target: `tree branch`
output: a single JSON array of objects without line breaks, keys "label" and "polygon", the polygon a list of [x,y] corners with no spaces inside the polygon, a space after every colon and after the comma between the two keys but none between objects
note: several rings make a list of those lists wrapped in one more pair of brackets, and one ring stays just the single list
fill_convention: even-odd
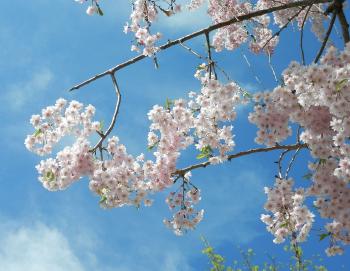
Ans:
[{"label": "tree branch", "polygon": [[102,144],[103,142],[107,137],[113,129],[116,121],[117,115],[118,115],[121,101],[121,95],[120,90],[115,77],[114,73],[111,73],[111,77],[116,94],[117,98],[117,102],[116,103],[115,108],[111,122],[108,128],[105,133],[99,133],[99,134],[101,137],[99,141],[97,143],[90,151],[93,152],[102,147]]},{"label": "tree branch", "polygon": [[[290,151],[293,150],[304,149],[308,147],[307,144],[296,143],[298,144],[290,145],[277,145],[272,147],[260,148],[252,149],[245,151],[239,152],[235,154],[229,155],[227,160],[230,161],[233,159],[255,153],[266,152],[277,150],[286,150]],[[213,165],[208,161],[205,162],[196,164],[186,167],[187,168],[177,169],[172,175],[174,176],[179,175],[183,176],[186,172],[199,168],[204,168],[210,165]]]},{"label": "tree branch", "polygon": [[313,5],[312,6],[311,4],[307,10],[302,22],[300,34],[300,48],[301,52],[302,64],[305,65],[305,55],[303,46],[303,42],[304,28],[307,17]]},{"label": "tree branch", "polygon": [[343,5],[339,10],[337,16],[338,14],[338,19],[342,29],[342,33],[344,41],[345,44],[349,42],[350,40],[349,29],[349,25],[347,21],[346,17],[343,10]]},{"label": "tree branch", "polygon": [[[286,28],[287,28],[291,21],[295,19],[305,8],[305,6],[304,6],[296,12],[292,17],[288,18],[287,22],[276,32],[267,40],[261,49],[262,50],[267,46],[272,39],[280,35],[282,31]],[[313,6],[311,5],[309,8],[310,8]]]},{"label": "tree branch", "polygon": [[320,49],[314,61],[314,63],[317,63],[319,60],[325,48],[327,43],[332,30],[335,22],[336,16],[337,14],[335,9],[333,12],[333,14],[329,26],[324,39]]},{"label": "tree branch", "polygon": [[[241,22],[270,13],[281,10],[303,6],[307,6],[315,4],[324,3],[328,3],[332,0],[302,0],[304,1],[293,2],[286,4],[252,12],[247,14],[241,15],[224,22],[218,23],[208,27],[192,33],[178,39],[171,41],[170,40],[165,44],[159,47],[159,51],[167,49],[182,42],[192,39],[196,37],[235,23]],[[117,71],[137,62],[147,57],[143,55],[139,55],[135,57],[113,67],[101,73],[94,76],[87,80],[72,87],[69,91],[72,91],[80,88],[98,79],[107,75],[111,75]]]}]

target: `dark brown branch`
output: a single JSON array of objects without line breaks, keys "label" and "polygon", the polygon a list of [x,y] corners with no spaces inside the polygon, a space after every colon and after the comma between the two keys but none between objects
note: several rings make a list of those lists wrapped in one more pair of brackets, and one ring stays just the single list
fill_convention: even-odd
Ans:
[{"label": "dark brown branch", "polygon": [[[304,1],[293,2],[286,4],[252,12],[244,15],[238,16],[229,20],[213,25],[172,41],[169,40],[167,43],[159,47],[160,51],[164,50],[185,41],[192,39],[196,37],[213,31],[232,24],[245,21],[247,20],[273,12],[281,10],[303,6],[307,6],[315,4],[323,3],[327,3],[332,0],[302,0]],[[69,91],[72,91],[80,88],[100,78],[114,73],[117,71],[137,62],[147,57],[143,55],[139,55],[135,57],[115,66],[101,73],[96,75],[89,79],[72,87]]]},{"label": "dark brown branch", "polygon": [[209,32],[206,32],[205,35],[207,48],[208,56],[209,73],[209,77],[210,79],[213,71],[215,77],[215,81],[217,79],[217,75],[215,71],[214,63],[212,59],[211,48],[210,41]]},{"label": "dark brown branch", "polygon": [[314,61],[314,63],[317,63],[319,60],[325,48],[327,43],[332,30],[335,22],[336,16],[337,14],[335,9],[333,12],[333,13],[328,29],[324,38],[323,42],[319,51]]},{"label": "dark brown branch", "polygon": [[344,41],[345,44],[349,42],[350,40],[349,29],[349,25],[347,21],[346,17],[344,13],[343,8],[341,8],[338,12],[338,19],[342,29],[342,33]]},{"label": "dark brown branch", "polygon": [[342,33],[344,41],[345,44],[350,41],[349,30],[349,25],[347,21],[346,17],[343,10],[343,4],[345,0],[334,0],[328,7],[324,13],[326,15],[336,12],[342,29]]},{"label": "dark brown branch", "polygon": [[113,130],[119,110],[121,101],[121,95],[119,87],[114,74],[113,72],[111,75],[111,77],[116,94],[117,98],[117,102],[116,103],[115,108],[111,122],[105,133],[99,133],[99,134],[101,137],[99,141],[97,143],[90,151],[93,152],[102,147],[102,144],[103,142],[111,132]]},{"label": "dark brown branch", "polygon": [[[272,147],[260,148],[252,149],[234,154],[228,156],[228,161],[230,161],[233,159],[255,153],[266,152],[277,150],[294,150],[307,148],[307,144],[296,143],[298,144],[290,145],[277,145]],[[204,168],[210,165],[213,165],[208,161],[205,162],[196,164],[186,167],[187,168],[178,169],[171,175],[175,176],[180,175],[183,176],[186,172],[199,168]]]}]

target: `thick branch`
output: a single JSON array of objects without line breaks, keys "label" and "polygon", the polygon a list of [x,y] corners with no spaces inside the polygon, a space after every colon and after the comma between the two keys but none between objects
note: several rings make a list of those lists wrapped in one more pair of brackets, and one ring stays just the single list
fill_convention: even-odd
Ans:
[{"label": "thick branch", "polygon": [[[286,4],[252,12],[247,14],[238,16],[227,21],[221,22],[195,32],[175,40],[169,41],[165,44],[159,47],[159,51],[167,49],[173,46],[194,38],[201,35],[212,32],[213,31],[232,24],[244,21],[270,13],[281,10],[298,7],[305,6],[322,3],[327,3],[332,1],[330,0],[302,0],[304,1],[293,2]],[[137,62],[147,57],[143,55],[139,55],[135,57],[126,61],[126,62],[119,64],[112,68],[99,74],[71,88],[70,91],[78,89],[98,79],[107,75],[115,73],[117,71]]]},{"label": "thick branch", "polygon": [[349,25],[347,21],[346,17],[344,13],[343,8],[341,8],[338,12],[338,17],[340,25],[341,25],[343,38],[344,39],[344,43],[348,43],[350,40],[349,29]]},{"label": "thick branch", "polygon": [[[302,149],[307,148],[307,144],[296,143],[298,144],[290,145],[277,145],[272,147],[262,148],[251,149],[246,151],[244,151],[234,154],[228,156],[228,161],[230,161],[233,159],[255,153],[266,152],[277,150],[289,150],[287,151]],[[174,176],[179,175],[183,175],[187,172],[198,168],[204,168],[210,165],[213,165],[208,161],[205,162],[196,164],[186,167],[187,168],[177,169],[172,175]]]}]

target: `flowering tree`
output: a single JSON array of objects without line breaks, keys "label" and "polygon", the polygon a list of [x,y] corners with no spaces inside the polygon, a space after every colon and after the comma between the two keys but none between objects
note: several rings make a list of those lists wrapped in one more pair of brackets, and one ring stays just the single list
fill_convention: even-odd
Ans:
[{"label": "flowering tree", "polygon": [[[326,219],[325,230],[319,238],[329,237],[330,245],[325,252],[329,255],[343,254],[343,245],[350,244],[350,49],[348,25],[343,8],[347,1],[341,0],[259,0],[255,1],[233,0],[193,0],[189,1],[169,0],[133,0],[130,21],[124,26],[124,32],[133,34],[134,42],[130,49],[140,54],[73,87],[71,91],[81,88],[103,77],[110,76],[117,98],[115,110],[109,127],[104,131],[101,123],[93,120],[95,109],[92,105],[85,106],[77,101],[57,100],[56,104],[43,109],[41,115],[33,115],[30,121],[36,131],[25,139],[26,148],[42,156],[51,154],[54,145],[67,135],[75,136],[75,142],[57,153],[56,157],[43,160],[36,166],[41,184],[50,191],[63,190],[84,176],[88,176],[90,189],[100,196],[100,205],[106,208],[121,207],[125,205],[152,205],[151,195],[170,187],[175,187],[165,200],[174,213],[171,219],[165,219],[164,223],[178,235],[194,228],[202,220],[204,211],[194,209],[201,198],[199,189],[191,182],[191,171],[232,160],[239,157],[262,152],[281,151],[274,188],[264,188],[267,195],[266,213],[260,217],[275,238],[274,243],[282,243],[288,238],[298,254],[297,244],[306,240],[317,214]],[[148,57],[152,58],[156,66],[159,53],[175,45],[181,46],[204,61],[194,73],[201,86],[198,92],[190,92],[187,99],[167,100],[165,107],[156,105],[147,113],[151,123],[148,138],[148,148],[153,151],[154,160],[146,160],[143,153],[136,157],[130,155],[116,136],[110,136],[117,118],[121,101],[121,91],[117,82],[117,71]],[[217,74],[227,75],[212,57],[212,51],[233,50],[247,43],[252,52],[271,55],[278,44],[280,33],[290,25],[296,23],[300,31],[300,45],[301,63],[291,62],[288,68],[283,72],[281,84],[267,92],[251,94],[234,81],[223,83]],[[159,46],[162,33],[152,33],[152,27],[160,12],[172,17],[184,9],[193,10],[207,4],[208,14],[212,21],[210,26]],[[236,107],[254,103],[254,110],[248,116],[249,121],[258,127],[255,142],[263,146],[236,153],[232,123],[236,117]],[[293,178],[288,175],[300,151],[311,153],[312,159],[309,163],[310,172],[307,177],[313,180],[309,188],[295,188]],[[304,27],[308,23],[321,44],[313,63],[306,65],[303,46]],[[193,145],[199,152],[196,159],[204,159],[204,162],[191,164],[184,168],[178,168],[177,163],[183,151]],[[344,48],[326,47],[337,17],[342,34]],[[199,36],[204,36],[207,44],[207,51],[204,57],[184,43]],[[100,1],[92,0],[86,11],[88,15],[103,15]],[[311,212],[305,198],[313,198],[317,213]],[[283,168],[283,162],[289,152],[294,152],[287,168]],[[91,144],[95,132],[100,137],[95,144]],[[271,19],[279,28],[274,32],[271,26]],[[295,141],[291,144],[282,144],[286,139]],[[75,0],[83,4],[85,0]]]}]

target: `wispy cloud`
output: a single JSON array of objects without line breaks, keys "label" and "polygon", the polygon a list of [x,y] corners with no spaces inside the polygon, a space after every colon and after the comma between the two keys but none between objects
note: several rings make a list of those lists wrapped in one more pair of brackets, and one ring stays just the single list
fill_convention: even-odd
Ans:
[{"label": "wispy cloud", "polygon": [[0,96],[0,100],[5,103],[6,107],[14,111],[18,111],[28,104],[37,101],[38,97],[44,98],[43,91],[47,90],[50,84],[53,80],[54,76],[49,68],[43,68],[39,70],[32,73],[30,78],[26,80],[19,81],[11,84],[6,87],[4,93]]},{"label": "wispy cloud", "polygon": [[2,229],[0,236],[1,247],[0,248],[0,264],[2,270],[15,271],[45,271],[49,270],[54,271],[81,271],[85,270],[83,265],[73,252],[69,243],[65,236],[55,228],[50,228],[40,223],[30,227],[21,227],[17,229]]}]

